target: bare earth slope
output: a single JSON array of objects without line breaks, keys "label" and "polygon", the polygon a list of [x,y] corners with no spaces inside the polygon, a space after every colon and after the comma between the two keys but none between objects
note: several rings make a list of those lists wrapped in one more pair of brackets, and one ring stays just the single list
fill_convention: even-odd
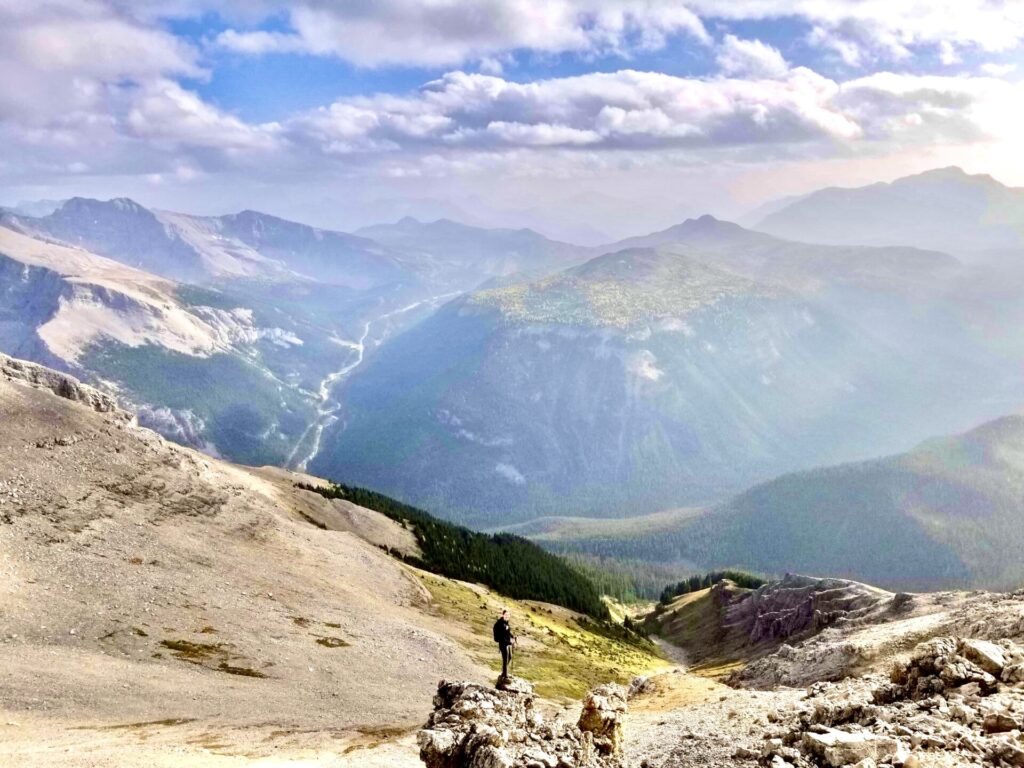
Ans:
[{"label": "bare earth slope", "polygon": [[289,474],[240,469],[166,442],[119,411],[100,412],[54,394],[74,391],[73,380],[56,374],[49,380],[3,358],[0,370],[0,642],[0,765],[235,765],[220,754],[242,756],[342,754],[345,749],[416,727],[425,717],[438,676],[479,678],[484,673],[444,631],[444,625],[425,611],[428,596],[410,570],[361,537],[360,533],[389,546],[411,546],[407,532],[379,516],[332,505],[313,493],[295,490]]},{"label": "bare earth slope", "polygon": [[388,554],[419,555],[417,540],[409,529],[369,509],[295,488],[318,479],[278,469],[237,467],[163,440],[107,396],[63,373],[0,354],[0,766],[329,766],[417,766],[415,731],[427,719],[438,678],[490,683],[500,665],[489,627],[501,607],[510,606],[520,641],[514,670],[536,681],[545,707],[559,707],[593,686],[667,666],[650,650],[603,633],[581,614],[543,603],[510,600],[479,585],[462,583],[419,570]]}]

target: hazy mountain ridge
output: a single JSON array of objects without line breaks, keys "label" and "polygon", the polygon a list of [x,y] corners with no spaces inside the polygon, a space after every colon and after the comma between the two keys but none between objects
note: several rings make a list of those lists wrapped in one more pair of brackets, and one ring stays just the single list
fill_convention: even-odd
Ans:
[{"label": "hazy mountain ridge", "polygon": [[309,279],[363,289],[411,278],[388,251],[375,243],[343,233],[326,231],[251,211],[219,217],[190,215],[149,209],[125,197],[108,201],[71,198],[49,215],[38,218],[18,217],[17,222],[25,232],[59,238],[117,260],[166,277],[189,282],[206,282],[222,279],[258,278],[276,281]]},{"label": "hazy mountain ridge", "polygon": [[[571,509],[576,513],[610,515],[623,507],[642,511],[721,498],[775,473],[771,468],[808,466],[824,455],[869,455],[891,431],[892,419],[920,430],[921,415],[901,370],[899,352],[865,335],[855,326],[789,292],[770,288],[673,254],[641,249],[599,258],[547,280],[477,293],[455,301],[383,347],[345,388],[346,418],[327,437],[316,470],[382,489],[416,503],[484,526]],[[672,280],[678,273],[701,276],[695,292]],[[729,288],[709,303],[707,286]],[[383,435],[392,447],[387,453],[377,448]]]},{"label": "hazy mountain ridge", "polygon": [[628,239],[606,247],[609,251],[627,247],[651,247],[678,250],[712,265],[750,278],[784,286],[801,292],[820,293],[830,288],[845,287],[872,290],[885,294],[924,295],[944,287],[944,281],[959,273],[961,265],[957,259],[943,252],[909,247],[831,246],[786,240],[706,215],[649,235]]},{"label": "hazy mountain ridge", "polygon": [[793,571],[842,575],[897,589],[932,589],[967,585],[991,588],[1012,588],[1024,582],[1024,567],[1019,558],[1024,536],[1020,520],[1024,502],[1024,416],[1014,415],[989,422],[959,436],[929,440],[910,452],[874,460],[789,474],[755,487],[724,504],[697,514],[691,511],[618,521],[551,520],[514,529],[553,547],[621,557],[645,557],[657,562],[683,562],[697,570],[736,565],[769,573]]},{"label": "hazy mountain ridge", "polygon": [[1024,246],[1024,189],[1004,186],[988,175],[970,175],[955,166],[902,178],[890,183],[879,183],[857,188],[828,188],[811,193],[766,216],[755,225],[758,230],[793,240],[846,245],[898,245],[922,247],[973,255],[996,249],[1019,249]]},{"label": "hazy mountain ridge", "polygon": [[313,415],[312,396],[301,392],[303,378],[309,376],[311,389],[324,374],[319,371],[351,356],[352,351],[308,332],[310,327],[280,312],[253,311],[246,301],[212,291],[201,292],[78,248],[42,241],[0,226],[0,348],[69,370],[107,387],[141,413],[144,422],[185,443],[258,463],[283,462]]},{"label": "hazy mountain ridge", "polygon": [[362,227],[355,233],[415,257],[418,268],[428,276],[449,274],[448,280],[457,279],[462,289],[470,289],[489,279],[502,279],[518,273],[533,274],[548,274],[584,260],[595,254],[592,249],[550,239],[530,229],[489,229],[463,224],[446,218],[424,223],[410,216],[393,223]]},{"label": "hazy mountain ridge", "polygon": [[[1005,280],[985,280],[944,253],[905,247],[820,246],[787,241],[706,216],[608,247],[643,246],[607,253],[553,241],[529,230],[487,230],[443,220],[427,223],[407,219],[347,236],[251,211],[211,218],[150,210],[126,200],[92,201],[76,198],[42,220],[6,216],[5,221],[47,239],[73,235],[125,253],[167,271],[201,275],[205,288],[179,284],[169,301],[215,333],[220,345],[198,360],[189,348],[110,333],[81,346],[78,364],[119,387],[164,433],[244,461],[283,462],[314,454],[321,427],[328,429],[319,470],[398,494],[427,508],[481,516],[479,524],[507,522],[500,515],[608,514],[713,502],[782,472],[902,450],[928,434],[959,430],[1014,407],[1024,344],[996,322],[1016,305]],[[7,325],[8,350],[56,362],[25,323]],[[437,312],[406,338],[386,339],[453,294],[480,284],[486,287]],[[38,297],[12,296],[13,317],[50,294],[40,281]],[[384,455],[376,433],[390,435],[398,453]],[[335,387],[339,370],[351,386]]]}]

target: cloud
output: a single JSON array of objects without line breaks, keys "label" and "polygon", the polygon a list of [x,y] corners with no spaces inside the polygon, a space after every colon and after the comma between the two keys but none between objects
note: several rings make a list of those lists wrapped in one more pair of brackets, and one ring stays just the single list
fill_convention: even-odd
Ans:
[{"label": "cloud", "polygon": [[1017,47],[1024,38],[1024,3],[995,0],[957,0],[949,2],[932,2],[918,0],[730,0],[686,0],[686,5],[702,18],[716,18],[728,21],[750,21],[800,18],[812,28],[808,39],[812,44],[832,50],[848,65],[861,66],[872,60],[899,61],[911,56],[913,48],[925,46],[944,47],[942,53],[947,59],[957,54],[958,49],[970,48],[988,52],[1001,52]]},{"label": "cloud", "polygon": [[[152,26],[113,5],[95,0],[13,0],[0,5],[0,68],[5,74],[0,92],[0,139],[14,158],[5,168],[14,175],[111,173],[170,174],[171,178],[186,180],[180,169],[220,162],[210,152],[227,156],[241,152],[270,150],[276,141],[274,125],[251,125],[207,103],[179,83],[180,78],[207,78],[199,50],[159,27]],[[203,159],[191,160],[190,152],[204,153]]]},{"label": "cloud", "polygon": [[336,56],[366,67],[396,64],[440,66],[457,65],[470,60],[495,61],[495,56],[517,50],[545,53],[616,53],[663,47],[670,36],[683,35],[707,44],[711,39],[697,15],[676,0],[389,0],[337,4],[326,0],[308,0],[287,7],[291,31],[285,32],[226,30],[218,36],[217,43],[224,48],[248,54],[303,51],[311,54]]},{"label": "cloud", "polygon": [[[341,179],[389,180],[500,175],[565,180],[602,174],[652,173],[684,165],[731,166],[869,154],[967,143],[1018,140],[1021,86],[1001,79],[1004,64],[976,65],[969,70],[993,75],[924,75],[886,72],[834,78],[788,62],[779,50],[761,41],[721,32],[731,20],[801,16],[813,41],[858,67],[911,54],[923,44],[930,63],[964,57],[966,46],[992,51],[994,60],[1021,35],[1015,8],[965,0],[978,18],[967,18],[959,2],[940,18],[930,4],[760,0],[662,2],[658,0],[503,0],[385,0],[347,3],[303,2],[288,15],[284,31],[245,31],[283,8],[270,0],[217,7],[237,25],[220,37],[220,45],[250,54],[288,50],[344,57],[364,65],[461,61],[466,65],[407,92],[352,96],[264,124],[251,123],[201,97],[189,83],[209,77],[218,57],[171,34],[161,20],[170,13],[188,16],[212,7],[207,0],[117,3],[94,0],[8,0],[0,5],[0,63],[5,75],[0,91],[0,178],[7,184],[82,176],[146,180],[149,186],[236,187],[239,200],[256,186]],[[676,34],[714,56],[719,69],[702,77],[686,77],[628,69],[518,82],[514,51],[567,52],[588,56],[660,47]],[[699,18],[713,19],[714,42]]]},{"label": "cloud", "polygon": [[1022,86],[988,77],[911,75],[884,72],[844,81],[834,81],[803,67],[791,68],[773,78],[712,76],[693,79],[631,69],[522,83],[477,73],[451,72],[409,94],[352,97],[282,122],[281,133],[310,166],[325,155],[345,158],[344,172],[397,179],[487,176],[570,178],[625,172],[646,173],[670,165],[756,164],[881,154],[897,150],[1015,140],[1024,126],[1014,110],[1024,92]]},{"label": "cloud", "polygon": [[286,126],[295,144],[343,147],[345,151],[448,150],[457,147],[489,148],[584,147],[591,149],[644,149],[783,143],[813,140],[850,140],[861,136],[861,127],[831,103],[840,90],[838,84],[800,67],[777,80],[726,78],[683,78],[657,73],[627,70],[521,83],[481,74],[452,72],[403,99],[388,95],[352,98],[296,119]]},{"label": "cloud", "polygon": [[[517,51],[543,53],[622,54],[663,47],[670,38],[681,35],[704,44],[712,43],[704,21],[737,22],[799,19],[807,25],[809,43],[832,52],[849,66],[863,66],[872,61],[906,60],[917,47],[933,47],[944,62],[951,63],[967,48],[993,53],[1011,50],[1024,41],[1024,3],[993,0],[957,0],[953,2],[925,2],[921,0],[574,0],[383,0],[344,3],[310,0],[291,5],[266,1],[256,5],[268,16],[285,14],[291,28],[284,32],[238,29],[226,30],[217,40],[222,47],[244,53],[297,52],[336,56],[363,66],[402,65],[456,66]],[[249,7],[238,2],[217,7]],[[249,22],[258,18],[249,8]]]},{"label": "cloud", "polygon": [[105,110],[110,85],[128,81],[137,82],[164,75],[197,77],[202,75],[195,50],[168,33],[141,25],[115,13],[100,3],[45,0],[37,3],[11,2],[0,5],[0,66],[4,74],[0,95],[0,120],[18,120],[42,126],[55,114],[66,116],[75,112],[101,112]]},{"label": "cloud", "polygon": [[141,138],[180,146],[228,149],[267,149],[273,146],[278,128],[277,124],[250,125],[234,116],[221,112],[175,82],[158,78],[134,90],[128,100],[130,105],[125,115],[124,124],[131,135]]},{"label": "cloud", "polygon": [[781,78],[789,72],[789,66],[778,49],[765,44],[758,40],[742,40],[731,34],[726,35],[717,55],[718,66],[724,74],[732,76],[746,76],[770,78]]},{"label": "cloud", "polygon": [[835,103],[865,128],[866,137],[874,140],[917,144],[938,143],[965,143],[1007,140],[1016,140],[1024,126],[1024,122],[1017,108],[1024,93],[1021,85],[987,77],[926,76],[880,72],[842,84]]}]

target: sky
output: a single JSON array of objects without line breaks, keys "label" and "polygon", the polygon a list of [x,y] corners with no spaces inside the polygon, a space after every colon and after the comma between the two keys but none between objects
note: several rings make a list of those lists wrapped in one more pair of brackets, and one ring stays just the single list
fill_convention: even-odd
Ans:
[{"label": "sky", "polygon": [[704,212],[734,219],[765,201],[830,185],[854,186],[953,164],[1024,186],[1024,2],[989,0],[303,0],[0,0],[0,205],[23,200],[129,196],[147,205],[197,213],[222,213],[251,208],[342,230],[412,214],[426,220],[445,216],[480,225],[531,226],[553,236],[592,243],[660,228]]}]

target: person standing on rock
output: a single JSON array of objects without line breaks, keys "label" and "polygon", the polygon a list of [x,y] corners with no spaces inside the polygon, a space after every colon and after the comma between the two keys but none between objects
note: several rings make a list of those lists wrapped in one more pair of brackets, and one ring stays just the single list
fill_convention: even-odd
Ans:
[{"label": "person standing on rock", "polygon": [[508,667],[510,663],[512,655],[512,650],[516,642],[516,638],[511,629],[509,621],[509,613],[508,609],[503,609],[500,616],[493,626],[493,636],[499,647],[502,661],[502,671],[500,680],[508,680]]}]

